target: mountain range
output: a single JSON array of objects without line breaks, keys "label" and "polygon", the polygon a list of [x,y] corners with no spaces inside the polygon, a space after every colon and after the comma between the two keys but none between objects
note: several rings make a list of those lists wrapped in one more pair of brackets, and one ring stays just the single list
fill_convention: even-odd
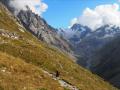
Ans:
[{"label": "mountain range", "polygon": [[69,29],[65,29],[61,30],[60,28],[59,33],[60,35],[65,37],[73,47],[74,54],[77,58],[77,63],[83,66],[84,67],[85,67],[89,68],[90,62],[92,59],[92,58],[96,52],[98,50],[104,46],[106,44],[111,41],[115,38],[119,36],[120,34],[120,27],[113,25],[105,25],[96,29],[97,30],[93,30],[86,26],[83,26],[79,24],[75,24]]},{"label": "mountain range", "polygon": [[66,38],[71,44],[73,48],[74,55],[77,59],[76,63],[77,62],[80,66],[81,65],[86,68],[99,75],[106,80],[110,81],[112,84],[118,87],[120,87],[119,68],[119,50],[120,28],[119,26],[111,25],[105,25],[96,29],[97,30],[93,30],[87,27],[88,26],[83,26],[79,24],[74,24],[71,28],[67,30],[65,29],[64,28],[60,34],[60,35],[64,36],[64,35],[68,36]]},{"label": "mountain range", "polygon": [[[73,25],[70,30],[59,30],[54,28],[47,23],[43,18],[36,14],[32,12],[28,6],[26,6],[26,10],[22,10],[16,15],[14,15],[14,8],[10,7],[9,4],[9,0],[0,0],[0,90],[56,90],[119,90],[113,86],[104,80],[104,79],[109,81],[109,80],[105,78],[103,79],[87,70],[80,66],[83,66],[87,68],[88,68],[94,72],[94,73],[99,72],[99,68],[95,70],[94,71],[93,65],[94,59],[88,59],[90,58],[94,58],[92,57],[95,53],[95,52],[104,47],[105,45],[107,45],[105,44],[115,39],[113,37],[119,36],[119,27],[113,26],[104,26],[100,28],[93,32],[89,27],[78,24]],[[113,85],[117,86],[116,84],[112,83]],[[75,63],[76,60],[78,64]],[[95,63],[96,67],[98,66]],[[111,29],[106,29],[109,28]]]}]

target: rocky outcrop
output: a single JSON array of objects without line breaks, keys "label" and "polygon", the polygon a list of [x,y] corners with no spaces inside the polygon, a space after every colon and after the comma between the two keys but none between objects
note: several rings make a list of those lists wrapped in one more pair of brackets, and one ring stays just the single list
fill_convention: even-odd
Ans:
[{"label": "rocky outcrop", "polygon": [[[57,33],[57,29],[54,28],[48,24],[47,23],[45,20],[38,15],[34,13],[30,10],[28,6],[26,6],[27,10],[21,10],[18,14],[18,15],[14,17],[20,22],[18,23],[22,23],[24,27],[34,35],[40,40],[46,43],[54,46],[64,51],[66,51],[70,53],[71,52],[70,45],[66,39],[65,41],[65,38],[58,35]],[[11,0],[1,0],[1,1],[4,5],[8,7],[9,11],[10,10],[13,14],[15,9],[14,8],[9,6],[9,1]]]},{"label": "rocky outcrop", "polygon": [[25,11],[21,10],[18,15],[18,17],[22,23],[24,27],[28,30],[38,38],[42,41],[47,42],[45,43],[53,45],[55,46],[61,49],[62,50],[66,50],[64,51],[70,52],[70,48],[69,43],[65,39],[60,37],[57,33],[57,29],[54,28],[47,24],[47,22],[42,18],[38,15],[32,12],[29,8],[29,7],[26,8],[29,10]]},{"label": "rocky outcrop", "polygon": [[0,35],[4,37],[14,39],[19,39],[23,37],[14,32],[10,32],[6,30],[2,29],[0,29]]}]

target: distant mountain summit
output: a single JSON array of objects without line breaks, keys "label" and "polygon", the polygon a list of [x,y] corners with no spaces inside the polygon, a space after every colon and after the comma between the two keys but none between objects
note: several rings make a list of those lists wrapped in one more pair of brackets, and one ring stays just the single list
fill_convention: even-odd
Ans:
[{"label": "distant mountain summit", "polygon": [[[41,18],[35,14],[28,10],[26,11],[21,11],[18,17],[14,16],[6,7],[7,6],[3,5],[0,1],[0,90],[53,90],[104,90],[116,90],[118,89],[114,87],[99,77],[93,74],[87,70],[76,64],[68,54],[57,49],[52,45],[54,44],[50,44],[51,40],[50,37],[58,40],[55,40],[55,46],[57,41],[58,44],[59,42],[61,47],[64,45],[60,44],[64,41],[59,35],[58,36],[55,30],[51,27]],[[59,40],[57,39],[60,38]]]},{"label": "distant mountain summit", "polygon": [[70,42],[74,43],[78,42],[89,34],[91,33],[91,29],[86,26],[83,26],[79,24],[74,24],[71,28],[67,29],[62,29],[58,30],[62,33],[59,34],[67,38]]},{"label": "distant mountain summit", "polygon": [[79,42],[84,38],[91,33],[91,29],[86,26],[83,26],[79,24],[74,24],[71,28],[71,29],[74,33],[72,37],[68,39],[71,41],[69,42],[73,42],[76,43],[74,42]]},{"label": "distant mountain summit", "polygon": [[111,25],[105,25],[95,30],[95,32],[94,32],[96,36],[105,38],[108,37],[112,37],[113,35],[113,37],[120,34],[120,27],[119,26]]},{"label": "distant mountain summit", "polygon": [[95,30],[91,30],[89,27],[78,24],[75,24],[69,29],[62,30],[61,35],[65,37],[66,37],[73,47],[74,55],[79,59],[77,60],[78,64],[79,64],[85,67],[89,68],[90,64],[90,62],[92,59],[92,58],[96,52],[98,50],[104,46],[106,44],[112,40],[116,37],[120,35],[120,28],[119,26],[111,25],[105,25],[100,27]]}]

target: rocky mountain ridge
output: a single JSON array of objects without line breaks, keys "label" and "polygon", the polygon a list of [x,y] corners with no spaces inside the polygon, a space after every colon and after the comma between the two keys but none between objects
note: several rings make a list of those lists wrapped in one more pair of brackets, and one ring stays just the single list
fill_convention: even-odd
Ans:
[{"label": "rocky mountain ridge", "polygon": [[[76,64],[66,53],[62,52],[55,48],[45,43],[41,40],[39,40],[25,28],[24,27],[19,21],[4,5],[0,3],[0,27],[1,31],[0,38],[0,42],[4,43],[0,43],[0,89],[3,90],[25,90],[23,89],[30,90],[66,90],[70,88],[66,87],[63,87],[66,85],[60,85],[60,83],[66,83],[69,87],[73,86],[78,89],[81,90],[109,90],[116,90],[118,89],[112,86],[101,78],[93,74],[87,70]],[[60,80],[54,80],[53,78],[48,75],[48,74],[57,76],[55,77],[60,79]],[[18,39],[15,39],[17,35]],[[48,73],[47,75],[44,71]]]},{"label": "rocky mountain ridge", "polygon": [[18,15],[18,19],[19,18],[23,25],[24,27],[25,25],[26,29],[33,33],[36,37],[42,41],[47,42],[45,43],[53,45],[59,48],[68,52],[70,52],[70,46],[66,39],[60,37],[57,33],[57,29],[55,29],[49,25],[47,23],[44,19],[39,16],[35,14],[30,10],[29,9],[26,11],[20,11]]},{"label": "rocky mountain ridge", "polygon": [[74,24],[71,28],[67,30],[63,30],[60,35],[64,36],[67,35],[65,36],[69,36],[71,37],[66,37],[66,40],[67,38],[73,47],[73,50],[74,54],[77,58],[77,60],[78,58],[77,63],[85,67],[89,68],[90,64],[90,62],[92,59],[92,58],[96,52],[98,50],[104,46],[106,44],[111,41],[118,36],[120,36],[120,27],[118,26],[110,25],[106,25],[99,28],[94,31],[87,27],[88,26],[83,26],[79,24]]},{"label": "rocky mountain ridge", "polygon": [[[42,18],[38,15],[32,12],[28,6],[26,6],[26,10],[22,10],[16,15],[14,16],[18,19],[19,23],[20,23],[29,31],[39,39],[44,42],[48,44],[52,45],[63,51],[70,53],[72,53],[71,48],[70,50],[70,45],[67,40],[66,41],[64,37],[61,38],[57,33],[57,29],[56,29],[51,26]],[[1,2],[5,4],[12,13],[16,12],[15,11],[15,8],[11,7],[9,4],[10,0],[6,0],[5,2],[5,0],[1,0]]]}]

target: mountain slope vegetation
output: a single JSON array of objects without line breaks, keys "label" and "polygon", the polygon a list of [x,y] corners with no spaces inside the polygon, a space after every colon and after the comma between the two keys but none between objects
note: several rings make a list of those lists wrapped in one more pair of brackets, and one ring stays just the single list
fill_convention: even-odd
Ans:
[{"label": "mountain slope vegetation", "polygon": [[119,75],[120,71],[120,61],[119,63],[120,59],[120,45],[119,47],[120,43],[120,37],[118,37],[116,38],[110,42],[97,52],[92,62],[91,69],[92,71],[96,73],[102,77],[106,80],[110,82],[117,87],[120,88],[120,73]]},{"label": "mountain slope vegetation", "polygon": [[[31,90],[39,90],[49,88],[51,90],[55,89],[56,90],[64,90],[59,84],[58,82],[52,79],[47,75],[44,73],[43,73],[41,69],[31,64],[29,64],[18,58],[16,58],[5,53],[0,52],[0,81],[1,79],[0,83],[0,87],[4,89],[2,90],[25,90],[23,89]],[[47,83],[50,82],[52,83]]]},{"label": "mountain slope vegetation", "polygon": [[[51,74],[56,75],[56,72],[59,72],[59,79],[63,80],[74,86],[75,86],[80,90],[118,90],[112,86],[96,75],[93,75],[92,73],[76,64],[74,62],[67,54],[60,51],[56,48],[54,48],[39,40],[26,30],[21,24],[18,18],[17,18],[9,12],[5,6],[0,3],[0,71],[1,69],[0,78],[0,88],[4,90],[25,90],[23,89],[30,90],[66,90],[56,81],[58,80],[53,80],[52,77],[46,76],[48,75],[41,71],[44,70]],[[8,73],[10,74],[5,74]]]}]

